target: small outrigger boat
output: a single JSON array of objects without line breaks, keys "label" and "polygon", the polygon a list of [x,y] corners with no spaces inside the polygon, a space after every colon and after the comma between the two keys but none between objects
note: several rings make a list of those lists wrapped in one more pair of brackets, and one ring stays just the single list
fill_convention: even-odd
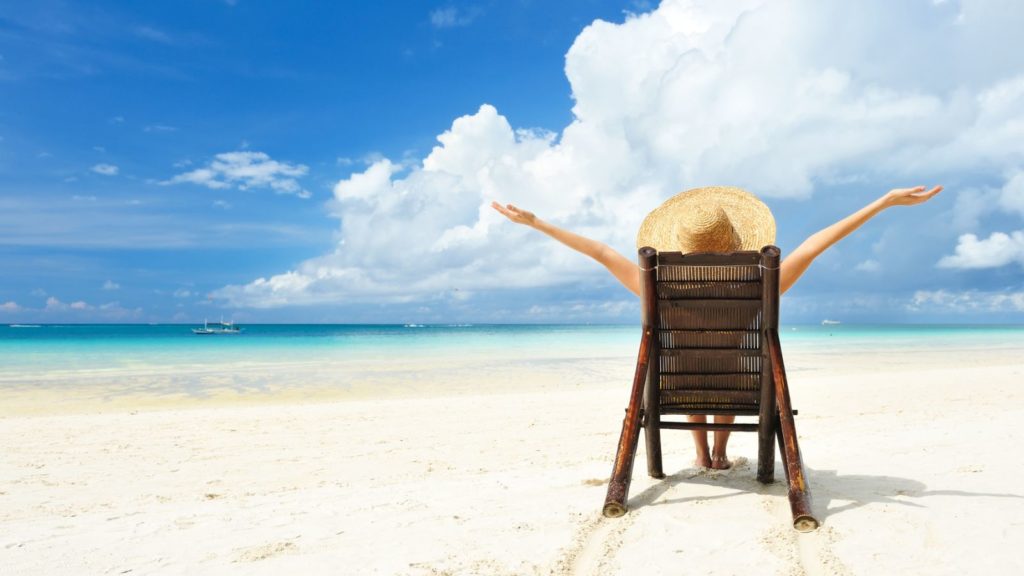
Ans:
[{"label": "small outrigger boat", "polygon": [[224,322],[223,320],[211,326],[205,319],[203,328],[192,328],[193,334],[202,335],[237,334],[239,334],[242,330],[241,328],[236,326],[233,322]]}]

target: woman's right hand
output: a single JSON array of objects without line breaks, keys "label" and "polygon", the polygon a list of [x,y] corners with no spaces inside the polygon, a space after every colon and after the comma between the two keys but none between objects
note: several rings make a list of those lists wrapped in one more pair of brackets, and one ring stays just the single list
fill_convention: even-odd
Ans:
[{"label": "woman's right hand", "polygon": [[523,210],[511,204],[503,206],[496,202],[492,201],[492,207],[513,222],[526,225],[532,227],[536,224],[537,220],[535,215],[531,212]]},{"label": "woman's right hand", "polygon": [[926,191],[925,186],[920,186],[909,188],[900,188],[891,190],[882,198],[887,206],[909,206],[919,204],[927,201],[943,190],[943,186],[939,185],[932,188]]}]

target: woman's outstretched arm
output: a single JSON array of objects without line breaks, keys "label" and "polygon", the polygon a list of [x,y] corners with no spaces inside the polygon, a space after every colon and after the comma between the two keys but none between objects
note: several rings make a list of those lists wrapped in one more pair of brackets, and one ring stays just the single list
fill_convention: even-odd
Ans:
[{"label": "woman's outstretched arm", "polygon": [[922,186],[911,188],[894,189],[860,210],[838,222],[810,236],[783,260],[780,267],[780,293],[786,292],[808,268],[815,258],[831,246],[852,232],[881,211],[892,206],[907,206],[923,203],[937,194],[942,190],[942,186],[937,186],[927,191]]},{"label": "woman's outstretched arm", "polygon": [[637,263],[630,260],[608,246],[598,241],[581,236],[550,224],[538,218],[532,213],[518,208],[511,204],[503,205],[492,201],[492,207],[512,221],[520,224],[524,224],[548,235],[569,247],[582,253],[596,260],[603,265],[630,291],[639,296],[640,292],[640,271]]}]

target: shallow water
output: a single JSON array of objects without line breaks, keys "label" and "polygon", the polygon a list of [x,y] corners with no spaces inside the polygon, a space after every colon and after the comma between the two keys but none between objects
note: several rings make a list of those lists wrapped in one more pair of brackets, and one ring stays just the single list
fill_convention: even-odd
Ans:
[{"label": "shallow water", "polygon": [[[7,369],[33,370],[59,367],[110,368],[138,363],[168,364],[237,361],[268,361],[286,358],[295,360],[384,358],[396,355],[433,356],[492,354],[521,356],[588,355],[620,349],[626,355],[634,352],[640,335],[639,325],[306,325],[259,324],[243,326],[241,335],[196,336],[191,331],[192,325],[113,325],[59,325],[0,325],[0,363]],[[894,347],[1018,347],[1024,344],[1024,326],[988,325],[793,325],[780,328],[783,346],[825,350],[835,347],[875,348],[887,351]]]}]

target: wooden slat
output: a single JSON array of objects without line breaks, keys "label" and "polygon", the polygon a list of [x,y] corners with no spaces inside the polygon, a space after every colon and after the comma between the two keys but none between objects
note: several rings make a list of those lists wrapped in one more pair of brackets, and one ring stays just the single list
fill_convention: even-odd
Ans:
[{"label": "wooden slat", "polygon": [[730,266],[709,266],[662,266],[657,269],[657,280],[666,282],[703,281],[725,282],[730,281],[758,281],[761,277],[761,269],[757,266],[736,265]]},{"label": "wooden slat", "polygon": [[657,291],[659,299],[752,299],[759,300],[762,294],[761,283],[757,281],[663,281],[657,283]]},{"label": "wooden slat", "polygon": [[746,373],[760,374],[763,361],[762,352],[755,350],[728,349],[700,350],[685,350],[674,349],[660,351],[658,364],[659,370],[663,376],[667,374],[723,374]]},{"label": "wooden slat", "polygon": [[[660,412],[664,415],[691,415],[695,414],[708,415],[717,415],[721,414],[743,416],[759,416],[759,408],[745,408],[725,410],[710,408],[696,409],[687,407],[675,406],[662,406]],[[794,416],[798,415],[799,411],[795,409],[792,412]]]},{"label": "wooden slat", "polygon": [[668,300],[659,302],[659,311],[658,316],[661,329],[747,330],[756,330],[760,328],[760,300],[731,300],[704,301]]},{"label": "wooden slat", "polygon": [[684,405],[688,404],[707,405],[721,404],[726,405],[743,405],[758,406],[760,399],[760,390],[662,390],[660,398],[662,405]]},{"label": "wooden slat", "polygon": [[661,376],[660,385],[662,392],[674,390],[701,389],[713,390],[718,389],[732,389],[748,391],[760,390],[760,374],[722,374],[706,375],[668,374]]},{"label": "wooden slat", "polygon": [[735,407],[724,409],[718,407],[710,406],[691,407],[683,406],[670,406],[662,405],[660,409],[661,414],[666,415],[725,415],[748,416],[758,416],[759,409],[755,407]]},{"label": "wooden slat", "polygon": [[661,349],[730,349],[761,350],[761,339],[760,332],[756,330],[730,330],[664,329],[657,332]]},{"label": "wooden slat", "polygon": [[696,310],[706,310],[710,309],[735,310],[755,312],[760,310],[761,305],[761,301],[757,299],[753,300],[747,299],[719,299],[717,300],[659,300],[658,305],[662,308]]},{"label": "wooden slat", "polygon": [[658,252],[657,266],[675,265],[698,266],[706,265],[721,266],[751,265],[755,266],[759,264],[761,259],[760,252],[756,251],[744,251],[729,253],[689,253],[685,254],[678,252]]},{"label": "wooden slat", "polygon": [[700,430],[715,431],[724,430],[750,432],[758,432],[758,424],[742,423],[725,424],[711,423],[685,422],[662,421],[659,426],[663,429],[692,430]]}]

